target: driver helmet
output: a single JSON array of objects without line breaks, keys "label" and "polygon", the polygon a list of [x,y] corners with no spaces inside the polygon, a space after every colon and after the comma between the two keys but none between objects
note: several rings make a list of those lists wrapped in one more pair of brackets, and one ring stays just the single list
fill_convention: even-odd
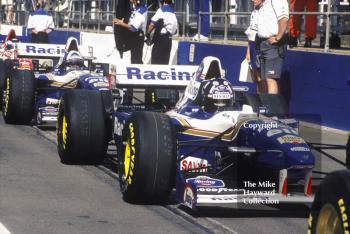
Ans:
[{"label": "driver helmet", "polygon": [[212,79],[204,81],[202,84],[202,89],[201,87],[200,93],[202,97],[202,108],[207,112],[214,112],[220,109],[221,108],[228,107],[233,105],[234,93],[231,84],[227,80],[220,78],[212,78]]},{"label": "driver helmet", "polygon": [[66,63],[67,67],[72,68],[82,68],[84,65],[84,60],[80,53],[77,51],[70,51],[67,55],[66,59]]}]

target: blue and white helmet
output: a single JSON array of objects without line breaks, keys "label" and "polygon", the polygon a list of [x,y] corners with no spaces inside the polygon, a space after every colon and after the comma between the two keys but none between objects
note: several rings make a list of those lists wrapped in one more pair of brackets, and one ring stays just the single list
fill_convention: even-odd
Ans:
[{"label": "blue and white helmet", "polygon": [[73,50],[71,51],[67,54],[66,61],[66,65],[69,66],[74,66],[83,67],[84,65],[84,60],[80,53],[77,51]]},{"label": "blue and white helmet", "polygon": [[201,86],[200,94],[202,98],[202,102],[201,104],[205,110],[206,111],[210,112],[214,112],[218,110],[219,108],[232,106],[233,102],[234,94],[231,84],[227,80],[220,78],[212,78],[212,79],[204,81]]}]

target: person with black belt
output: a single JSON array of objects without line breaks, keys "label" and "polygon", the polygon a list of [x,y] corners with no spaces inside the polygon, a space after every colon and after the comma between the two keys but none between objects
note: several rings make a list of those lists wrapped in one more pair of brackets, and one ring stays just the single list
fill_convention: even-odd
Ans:
[{"label": "person with black belt", "polygon": [[254,2],[254,6],[258,6],[258,22],[256,43],[260,53],[260,61],[261,77],[266,84],[267,92],[271,94],[278,94],[279,92],[278,80],[279,80],[282,72],[282,68],[287,48],[288,38],[286,32],[288,27],[289,13],[289,8],[287,0],[251,0]]},{"label": "person with black belt", "polygon": [[122,27],[129,29],[131,32],[131,36],[129,37],[130,41],[131,63],[134,64],[142,64],[143,62],[142,58],[143,54],[143,50],[145,38],[145,34],[147,22],[147,9],[144,5],[144,2],[141,0],[130,0],[130,3],[133,4],[133,11],[131,15],[128,23],[124,23],[124,19],[116,19],[118,18],[113,19],[113,23]]},{"label": "person with black belt", "polygon": [[177,18],[171,5],[173,0],[161,0],[162,6],[156,11],[155,15],[151,18],[151,22],[148,27],[147,36],[149,41],[150,33],[155,29],[153,40],[154,44],[152,49],[151,60],[151,64],[168,64],[169,62],[172,45],[172,36],[178,33],[178,23]]},{"label": "person with black belt", "polygon": [[36,8],[37,10],[33,12],[29,15],[27,27],[31,34],[31,42],[34,43],[49,43],[49,39],[48,35],[54,28],[54,26],[53,17],[48,13],[44,10],[45,5],[45,1],[38,1],[36,4]]}]

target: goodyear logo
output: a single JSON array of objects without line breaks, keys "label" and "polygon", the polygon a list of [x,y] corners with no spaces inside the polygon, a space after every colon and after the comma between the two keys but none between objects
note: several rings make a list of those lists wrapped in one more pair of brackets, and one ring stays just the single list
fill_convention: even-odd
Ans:
[{"label": "goodyear logo", "polygon": [[127,79],[132,80],[132,79],[143,80],[178,80],[182,81],[183,80],[187,80],[187,81],[191,80],[191,74],[188,72],[176,71],[176,69],[171,67],[170,71],[149,71],[147,70],[143,71],[140,69],[136,67],[128,67],[126,68],[127,72]]},{"label": "goodyear logo", "polygon": [[343,198],[342,198],[338,200],[338,204],[340,211],[341,215],[341,219],[343,223],[343,228],[344,234],[348,234],[350,233],[349,228],[349,217],[347,215],[346,208],[346,204]]},{"label": "goodyear logo", "polygon": [[51,47],[38,47],[34,45],[27,45],[26,48],[26,52],[28,53],[41,55],[45,54],[52,55],[59,55],[64,53],[64,48],[60,47],[61,46]]}]

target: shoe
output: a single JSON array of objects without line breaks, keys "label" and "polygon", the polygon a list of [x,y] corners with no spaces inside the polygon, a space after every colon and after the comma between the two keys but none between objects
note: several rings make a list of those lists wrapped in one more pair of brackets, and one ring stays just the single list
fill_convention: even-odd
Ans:
[{"label": "shoe", "polygon": [[192,36],[192,40],[195,41],[209,41],[208,37],[207,37],[203,35],[198,36],[198,34],[196,34],[193,38]]},{"label": "shoe", "polygon": [[305,42],[304,47],[307,48],[311,48],[312,46],[312,39],[306,39]]},{"label": "shoe", "polygon": [[289,37],[289,39],[288,43],[290,48],[297,47],[298,43],[298,38],[296,37]]}]

